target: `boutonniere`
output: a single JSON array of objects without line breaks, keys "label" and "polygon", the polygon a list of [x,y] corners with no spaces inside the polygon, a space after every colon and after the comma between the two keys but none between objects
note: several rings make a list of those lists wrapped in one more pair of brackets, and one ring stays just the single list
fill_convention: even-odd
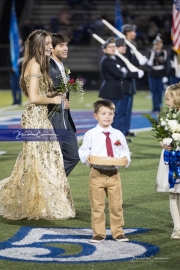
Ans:
[{"label": "boutonniere", "polygon": [[113,144],[116,146],[120,146],[121,144],[120,140],[118,140]]},{"label": "boutonniere", "polygon": [[66,66],[65,68],[64,66],[65,74],[68,75],[71,73],[70,68],[69,70]]}]

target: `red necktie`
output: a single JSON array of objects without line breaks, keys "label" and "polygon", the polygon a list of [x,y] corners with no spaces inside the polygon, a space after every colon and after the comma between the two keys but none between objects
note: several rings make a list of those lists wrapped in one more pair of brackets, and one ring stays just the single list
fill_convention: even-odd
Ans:
[{"label": "red necktie", "polygon": [[114,157],[113,151],[112,147],[111,140],[109,137],[110,132],[103,132],[106,136],[106,141],[107,155],[113,157]]}]

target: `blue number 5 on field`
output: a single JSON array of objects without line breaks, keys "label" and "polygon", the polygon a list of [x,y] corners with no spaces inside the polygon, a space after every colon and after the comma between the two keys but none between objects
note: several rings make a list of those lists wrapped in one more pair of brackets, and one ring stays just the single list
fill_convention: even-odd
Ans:
[{"label": "blue number 5 on field", "polygon": [[[97,244],[88,243],[92,236],[92,230],[83,228],[43,228],[21,227],[19,231],[13,237],[6,241],[1,243],[0,248],[0,259],[7,260],[46,263],[76,263],[105,262],[127,260],[132,260],[140,258],[146,258],[151,257],[159,251],[158,247],[153,245],[136,241],[124,242],[117,242],[111,238],[110,230],[107,230],[107,237],[105,241]],[[148,230],[139,228],[137,229],[131,228],[133,229],[125,229],[125,234],[134,234],[134,239],[139,239],[135,234],[148,232]]]}]

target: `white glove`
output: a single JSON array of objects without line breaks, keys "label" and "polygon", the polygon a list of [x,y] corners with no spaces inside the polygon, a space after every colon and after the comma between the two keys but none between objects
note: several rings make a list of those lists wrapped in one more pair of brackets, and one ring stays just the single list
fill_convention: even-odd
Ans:
[{"label": "white glove", "polygon": [[140,65],[145,65],[146,64],[148,60],[146,56],[141,56],[143,57],[139,57],[138,60]]},{"label": "white glove", "polygon": [[147,62],[148,67],[149,66],[152,66],[153,64],[151,60],[149,59]]},{"label": "white glove", "polygon": [[121,69],[121,73],[122,72],[126,74],[127,74],[128,70],[124,67],[122,67]]},{"label": "white glove", "polygon": [[149,60],[147,61],[147,65],[151,67],[153,64],[154,59],[155,55],[155,51],[153,50],[151,50],[151,52]]},{"label": "white glove", "polygon": [[174,61],[171,60],[170,63],[172,68],[175,68],[175,64]]},{"label": "white glove", "polygon": [[168,78],[167,77],[163,77],[162,80],[163,84],[167,83],[168,82]]},{"label": "white glove", "polygon": [[142,70],[138,70],[138,78],[142,78],[144,75],[144,71]]},{"label": "white glove", "polygon": [[177,75],[177,78],[180,78],[180,70]]}]

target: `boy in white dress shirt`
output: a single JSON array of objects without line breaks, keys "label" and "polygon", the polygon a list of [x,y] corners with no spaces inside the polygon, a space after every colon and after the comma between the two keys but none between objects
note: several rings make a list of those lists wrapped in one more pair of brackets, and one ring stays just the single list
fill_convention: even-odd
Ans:
[{"label": "boy in white dress shirt", "polygon": [[89,156],[108,156],[107,152],[106,135],[102,132],[108,132],[112,148],[112,155],[116,158],[127,157],[127,167],[130,161],[130,152],[125,137],[121,131],[114,129],[111,125],[113,121],[115,109],[115,105],[109,100],[100,100],[94,103],[94,117],[98,122],[95,128],[93,128],[85,133],[82,146],[79,149],[79,155],[82,163],[87,163],[90,167],[89,193],[89,197],[91,209],[91,225],[93,232],[93,236],[90,242],[95,243],[102,242],[106,237],[105,216],[104,212],[105,206],[105,198],[107,194],[109,207],[110,225],[113,239],[120,241],[129,241],[129,239],[124,236],[123,228],[124,222],[122,204],[122,196],[121,179],[117,167],[113,166],[109,166],[91,165],[90,163]]}]

